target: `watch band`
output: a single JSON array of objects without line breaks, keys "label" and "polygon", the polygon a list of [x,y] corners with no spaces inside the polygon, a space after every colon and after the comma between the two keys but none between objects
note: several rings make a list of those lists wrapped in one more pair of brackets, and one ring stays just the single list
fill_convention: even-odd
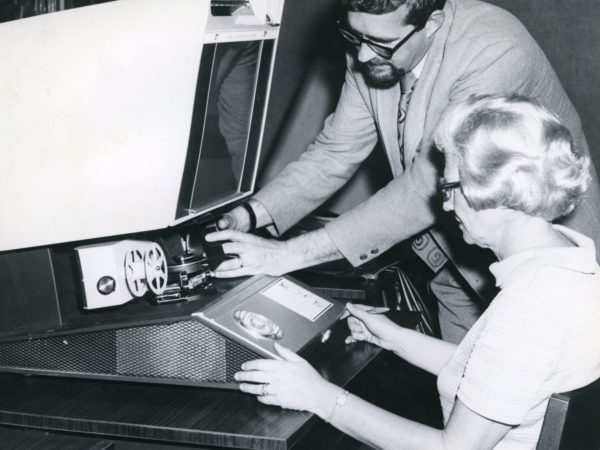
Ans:
[{"label": "watch band", "polygon": [[325,422],[330,423],[333,418],[337,412],[345,403],[349,395],[349,391],[345,390],[337,396],[336,401],[336,402],[333,409],[329,415],[325,420]]},{"label": "watch band", "polygon": [[250,223],[250,227],[249,231],[252,231],[256,229],[257,222],[257,218],[255,213],[252,207],[249,203],[241,203],[240,206],[244,208],[247,212],[249,216]]}]

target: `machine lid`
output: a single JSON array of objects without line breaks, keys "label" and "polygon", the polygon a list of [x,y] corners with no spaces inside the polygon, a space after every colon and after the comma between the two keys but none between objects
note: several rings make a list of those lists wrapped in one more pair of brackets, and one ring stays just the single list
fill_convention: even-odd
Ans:
[{"label": "machine lid", "polygon": [[187,151],[199,68],[211,2],[192,0],[121,0],[0,24],[0,56],[3,66],[0,76],[0,164],[3,172],[0,178],[0,251],[166,228],[174,222]]}]

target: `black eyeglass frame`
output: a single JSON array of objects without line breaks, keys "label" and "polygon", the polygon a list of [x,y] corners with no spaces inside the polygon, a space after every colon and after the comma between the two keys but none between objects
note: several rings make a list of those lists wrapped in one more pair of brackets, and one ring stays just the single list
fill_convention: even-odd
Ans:
[{"label": "black eyeglass frame", "polygon": [[338,18],[337,23],[339,32],[345,40],[358,48],[363,44],[365,44],[375,53],[379,56],[387,60],[392,59],[393,55],[416,33],[424,28],[426,22],[412,30],[393,47],[389,47],[371,40],[363,36],[357,34],[348,29],[343,25],[342,20]]},{"label": "black eyeglass frame", "polygon": [[447,182],[445,178],[443,177],[439,179],[438,186],[440,192],[442,196],[443,202],[449,201],[452,197],[452,192],[453,190],[461,187],[461,182],[457,181]]}]

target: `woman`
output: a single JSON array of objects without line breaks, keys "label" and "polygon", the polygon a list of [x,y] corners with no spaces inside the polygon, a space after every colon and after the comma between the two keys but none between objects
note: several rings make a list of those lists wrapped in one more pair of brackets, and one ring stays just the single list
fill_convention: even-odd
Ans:
[{"label": "woman", "polygon": [[436,145],[444,152],[446,163],[440,186],[446,211],[453,211],[466,242],[491,249],[500,261],[489,267],[502,290],[458,346],[398,327],[376,311],[364,306],[348,305],[350,336],[346,342],[365,340],[393,352],[415,365],[437,375],[445,428],[438,430],[403,419],[366,402],[321,378],[309,364],[288,349],[276,347],[285,361],[262,360],[245,363],[236,376],[242,390],[257,395],[260,402],[315,413],[341,430],[375,447],[401,449],[535,449],[548,400],[552,393],[568,391],[588,384],[600,376],[600,269],[595,260],[595,248],[591,239],[550,222],[572,211],[589,183],[588,159],[574,150],[569,133],[556,117],[539,105],[522,97],[476,97],[454,106],[443,116],[436,133]]}]

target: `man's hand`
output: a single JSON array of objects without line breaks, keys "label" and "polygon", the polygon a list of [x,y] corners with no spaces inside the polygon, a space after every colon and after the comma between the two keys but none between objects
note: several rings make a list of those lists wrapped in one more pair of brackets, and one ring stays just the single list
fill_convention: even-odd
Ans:
[{"label": "man's hand", "polygon": [[208,242],[225,241],[222,248],[226,254],[236,255],[238,257],[222,262],[214,273],[217,278],[228,278],[246,276],[259,274],[280,275],[314,265],[338,259],[342,256],[337,250],[325,230],[321,229],[300,236],[287,241],[281,241],[266,239],[250,234],[234,230],[225,230],[205,235]]},{"label": "man's hand", "polygon": [[264,206],[256,200],[250,199],[226,213],[217,221],[217,227],[221,230],[234,230],[248,232],[254,229],[266,227],[273,224],[272,218]]},{"label": "man's hand", "polygon": [[224,253],[238,256],[225,261],[215,270],[214,275],[219,278],[228,278],[246,276],[258,274],[266,274],[276,276],[296,269],[292,266],[294,260],[288,251],[287,242],[261,238],[251,234],[233,230],[225,230],[206,235],[206,240],[210,242],[217,241],[229,241],[222,244]]},{"label": "man's hand", "polygon": [[248,211],[244,207],[238,206],[223,215],[217,222],[217,227],[221,230],[234,230],[246,232],[250,230],[250,219]]}]

